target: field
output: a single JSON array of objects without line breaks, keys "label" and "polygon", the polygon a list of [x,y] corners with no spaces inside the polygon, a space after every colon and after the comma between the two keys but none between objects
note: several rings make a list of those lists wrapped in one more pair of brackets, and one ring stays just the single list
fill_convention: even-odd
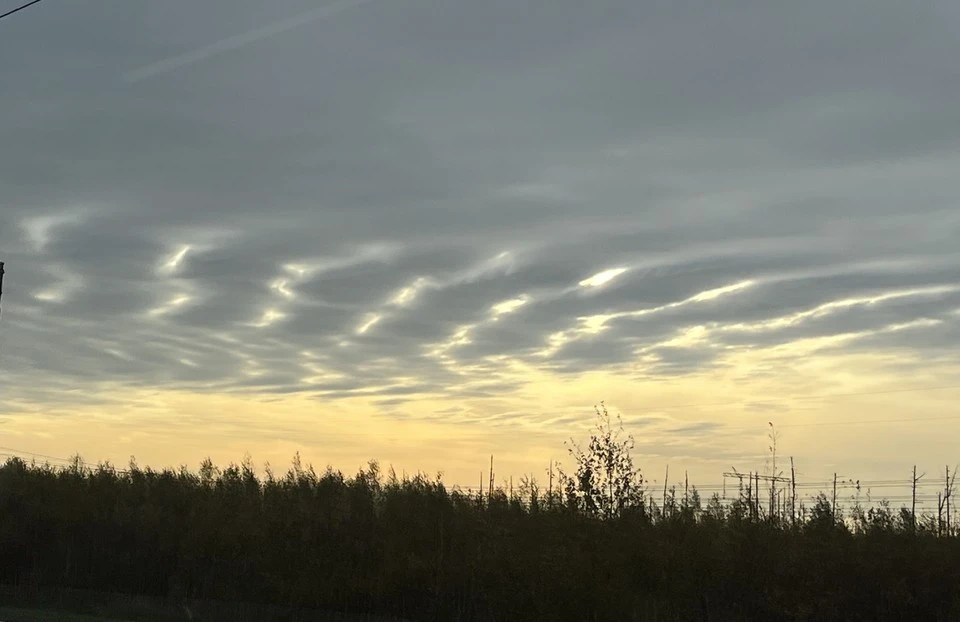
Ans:
[{"label": "field", "polygon": [[128,621],[102,617],[91,616],[61,611],[21,609],[0,607],[0,622],[128,622]]}]

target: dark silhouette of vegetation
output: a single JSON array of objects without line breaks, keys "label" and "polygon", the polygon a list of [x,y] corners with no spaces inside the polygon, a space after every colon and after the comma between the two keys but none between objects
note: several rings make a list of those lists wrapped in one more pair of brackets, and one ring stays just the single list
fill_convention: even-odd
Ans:
[{"label": "dark silhouette of vegetation", "polygon": [[447,489],[439,477],[399,477],[372,462],[351,478],[331,469],[318,473],[295,458],[288,472],[258,477],[249,459],[221,470],[206,460],[198,471],[141,469],[134,461],[122,472],[110,466],[55,468],[12,459],[0,468],[0,583],[10,586],[58,587],[154,597],[173,604],[215,600],[273,605],[260,619],[319,619],[296,613],[298,608],[395,616],[418,620],[960,620],[960,538],[942,536],[935,522],[881,505],[840,518],[825,495],[795,521],[762,515],[743,499],[726,506],[715,496],[703,504],[695,489],[679,498],[672,490],[659,505],[643,494],[643,480],[629,455],[633,443],[599,410],[599,426],[585,448],[570,448],[577,467],[556,489],[544,493],[534,480],[523,481],[524,501],[497,489],[482,496]]}]

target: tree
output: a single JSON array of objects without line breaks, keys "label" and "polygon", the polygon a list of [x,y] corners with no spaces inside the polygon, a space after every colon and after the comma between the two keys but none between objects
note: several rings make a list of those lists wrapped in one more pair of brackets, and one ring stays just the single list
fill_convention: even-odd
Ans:
[{"label": "tree", "polygon": [[640,470],[634,466],[631,452],[635,445],[633,436],[625,435],[621,418],[617,416],[615,426],[606,406],[602,401],[599,407],[595,406],[597,421],[586,449],[571,439],[567,449],[577,465],[573,477],[560,473],[569,505],[594,516],[608,519],[620,516],[627,510],[644,512],[643,480]]}]

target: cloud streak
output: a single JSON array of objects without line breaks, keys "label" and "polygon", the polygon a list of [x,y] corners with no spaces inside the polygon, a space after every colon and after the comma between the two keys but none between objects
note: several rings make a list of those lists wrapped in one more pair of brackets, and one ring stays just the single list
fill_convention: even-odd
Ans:
[{"label": "cloud streak", "polygon": [[123,74],[123,80],[131,84],[171,72],[247,46],[317,21],[330,18],[344,12],[372,2],[374,0],[341,0],[319,8],[242,33],[225,38],[182,54],[166,58],[129,71]]}]

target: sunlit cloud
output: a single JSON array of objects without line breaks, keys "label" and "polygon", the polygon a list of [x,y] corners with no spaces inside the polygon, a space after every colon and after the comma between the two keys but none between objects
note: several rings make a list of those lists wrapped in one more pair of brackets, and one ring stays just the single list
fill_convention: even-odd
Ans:
[{"label": "sunlit cloud", "polygon": [[686,303],[697,303],[711,301],[730,294],[739,292],[757,285],[756,281],[750,280],[746,280],[734,284],[702,292],[684,301]]},{"label": "sunlit cloud", "polygon": [[580,287],[593,288],[600,287],[610,282],[628,270],[621,267],[605,270],[579,282]]},{"label": "sunlit cloud", "polygon": [[597,335],[607,330],[611,321],[622,318],[640,318],[659,314],[689,306],[713,301],[724,296],[734,294],[753,287],[757,282],[750,280],[746,280],[729,285],[704,291],[682,300],[649,308],[588,316],[578,317],[578,325],[573,328],[553,333],[546,338],[547,345],[536,354],[541,357],[550,357],[556,354],[563,346],[588,336]]},{"label": "sunlit cloud", "polygon": [[81,276],[63,268],[58,266],[50,269],[49,273],[59,281],[53,285],[34,292],[32,295],[34,299],[43,302],[58,304],[62,304],[68,301],[84,287],[84,280]]},{"label": "sunlit cloud", "polygon": [[554,355],[565,345],[571,341],[570,335],[565,331],[558,331],[549,335],[546,339],[546,346],[535,354],[538,356],[546,358]]},{"label": "sunlit cloud", "polygon": [[526,296],[521,296],[516,298],[500,302],[492,306],[491,311],[496,321],[500,316],[512,313],[529,302],[529,298]]},{"label": "sunlit cloud", "polygon": [[517,260],[514,254],[510,251],[502,251],[496,255],[471,267],[457,276],[450,284],[475,282],[477,280],[510,274],[516,267]]},{"label": "sunlit cloud", "polygon": [[383,319],[383,316],[379,314],[368,314],[367,318],[364,320],[356,330],[356,334],[362,335],[368,332],[369,330]]},{"label": "sunlit cloud", "polygon": [[285,270],[300,278],[305,277],[309,271],[309,267],[303,264],[286,264],[283,266],[284,270]]},{"label": "sunlit cloud", "polygon": [[589,335],[598,334],[605,330],[609,321],[617,317],[617,314],[600,314],[596,315],[583,317],[578,318],[580,325],[578,332],[584,333]]},{"label": "sunlit cloud", "polygon": [[343,373],[312,363],[307,363],[301,366],[311,374],[301,379],[304,384],[315,385],[322,384],[328,382],[340,380],[346,377]]},{"label": "sunlit cloud", "polygon": [[805,321],[822,317],[855,307],[867,307],[879,305],[886,302],[907,298],[922,297],[933,297],[960,291],[960,286],[949,285],[907,289],[870,296],[847,298],[825,303],[811,309],[786,316],[767,320],[749,323],[736,322],[728,324],[720,329],[728,331],[759,332],[777,330],[797,325]]},{"label": "sunlit cloud", "polygon": [[295,294],[289,287],[290,283],[288,279],[279,278],[270,283],[270,288],[284,298],[289,299],[294,298]]},{"label": "sunlit cloud", "polygon": [[709,330],[703,326],[694,326],[680,331],[678,335],[664,342],[658,343],[656,347],[677,347],[688,348],[700,345],[707,341],[709,337]]},{"label": "sunlit cloud", "polygon": [[77,208],[59,213],[28,217],[22,220],[20,224],[27,235],[27,239],[35,252],[43,252],[53,237],[55,230],[68,225],[78,225],[86,221],[93,212],[87,208]]},{"label": "sunlit cloud", "polygon": [[121,360],[127,361],[131,361],[133,360],[130,355],[115,348],[104,348],[104,352]]},{"label": "sunlit cloud", "polygon": [[158,273],[162,275],[171,275],[176,273],[183,263],[185,258],[192,249],[192,245],[184,245],[163,260],[158,269]]},{"label": "sunlit cloud", "polygon": [[178,294],[169,299],[167,302],[159,306],[153,308],[148,311],[148,315],[156,317],[166,315],[177,311],[192,301],[192,296],[185,294]]},{"label": "sunlit cloud", "polygon": [[459,326],[456,331],[445,340],[439,343],[427,346],[426,351],[428,355],[442,360],[449,364],[450,362],[449,355],[450,351],[458,347],[471,344],[472,342],[472,333],[478,326],[474,324]]},{"label": "sunlit cloud", "polygon": [[431,284],[430,279],[423,277],[419,277],[411,284],[402,288],[393,295],[390,300],[390,304],[403,307],[413,303],[422,290]]},{"label": "sunlit cloud", "polygon": [[277,309],[271,308],[264,311],[260,319],[252,324],[253,327],[260,328],[265,328],[271,326],[287,317],[287,314]]},{"label": "sunlit cloud", "polygon": [[390,242],[362,243],[347,254],[333,256],[307,257],[283,264],[282,268],[296,278],[302,280],[308,279],[327,272],[367,264],[388,264],[399,256],[404,248],[402,244]]},{"label": "sunlit cloud", "polygon": [[936,327],[942,325],[944,321],[933,318],[921,318],[912,321],[888,325],[884,330],[887,332],[896,332],[900,331],[918,329]]}]

